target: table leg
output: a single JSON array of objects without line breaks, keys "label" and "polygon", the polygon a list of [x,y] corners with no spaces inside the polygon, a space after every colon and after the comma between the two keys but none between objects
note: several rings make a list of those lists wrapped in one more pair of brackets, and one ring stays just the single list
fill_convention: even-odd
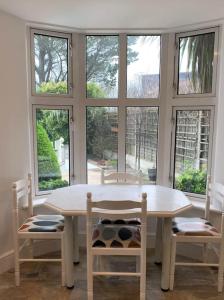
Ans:
[{"label": "table leg", "polygon": [[169,289],[169,284],[170,268],[170,264],[171,248],[171,244],[172,224],[172,218],[164,218],[163,231],[163,247],[162,264],[162,268],[161,285],[161,289],[164,291],[168,291]]},{"label": "table leg", "polygon": [[66,284],[67,288],[72,288],[74,287],[74,283],[73,264],[73,223],[72,216],[65,216],[65,262]]},{"label": "table leg", "polygon": [[161,264],[162,260],[162,229],[163,219],[157,217],[157,222],[156,233],[155,250],[155,263],[157,264]]},{"label": "table leg", "polygon": [[79,262],[79,243],[78,226],[78,216],[73,216],[73,243],[74,251],[73,262],[74,264],[78,264]]}]

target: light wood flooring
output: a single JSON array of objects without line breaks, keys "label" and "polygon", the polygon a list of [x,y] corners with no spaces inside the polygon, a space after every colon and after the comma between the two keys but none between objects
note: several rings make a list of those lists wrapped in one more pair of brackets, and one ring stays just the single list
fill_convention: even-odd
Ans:
[{"label": "light wood flooring", "polygon": [[[56,263],[26,263],[22,265],[21,287],[14,287],[14,274],[12,270],[0,275],[0,300],[87,300],[86,291],[86,253],[82,248],[81,253],[81,261],[79,265],[74,266],[75,274],[75,287],[72,291],[60,286],[60,266]],[[153,253],[149,252],[147,262],[147,300],[196,300],[200,299],[213,300],[224,300],[224,293],[218,294],[216,285],[217,279],[217,270],[212,268],[204,268],[178,267],[176,271],[174,292],[162,292],[160,286],[161,266],[158,266],[153,263]],[[137,279],[133,278],[105,277],[99,277],[94,280],[94,300],[139,300],[139,283]],[[110,260],[110,266],[112,269],[117,268],[120,270],[126,268],[130,270],[135,267],[134,263],[118,258],[114,258]]]}]

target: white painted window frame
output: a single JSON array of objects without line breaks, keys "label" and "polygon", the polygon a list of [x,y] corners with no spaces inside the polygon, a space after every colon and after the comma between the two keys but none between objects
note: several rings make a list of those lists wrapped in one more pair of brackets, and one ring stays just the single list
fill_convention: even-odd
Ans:
[{"label": "white painted window frame", "polygon": [[[138,34],[133,34],[137,36],[156,35],[160,35],[160,91],[159,98],[127,98],[127,89],[126,91],[127,83],[127,36],[132,34],[124,33],[119,34],[119,70],[118,79],[119,77],[118,86],[118,98],[111,99],[107,98],[95,99],[86,97],[86,80],[84,83],[84,88],[83,88],[85,100],[79,103],[80,105],[85,107],[94,106],[103,106],[105,107],[110,106],[118,108],[118,172],[125,172],[126,166],[126,149],[125,145],[126,129],[126,107],[157,107],[160,112],[161,98],[161,90],[166,83],[165,80],[162,85],[161,75],[163,66],[165,66],[164,59],[162,56],[163,50],[162,52],[163,36],[160,34],[154,34],[148,33],[148,34],[139,32]],[[157,165],[157,183],[162,182],[160,177],[161,172],[158,172],[159,160],[159,149],[163,148],[160,146],[159,129],[160,125],[158,123],[158,132]],[[84,58],[85,64],[86,66],[86,47],[85,44],[83,48],[85,53]],[[85,164],[87,167],[86,150],[85,150]],[[93,35],[88,33],[84,35],[84,41],[86,36]],[[118,33],[114,34],[111,33],[103,35],[118,35]],[[86,167],[85,178],[87,181],[87,169]],[[159,113],[159,122],[160,124],[161,118]],[[100,33],[97,35],[102,36]],[[85,138],[86,136],[86,130],[85,132]],[[95,36],[98,34],[94,34]],[[85,79],[85,73],[84,76]]]},{"label": "white painted window frame", "polygon": [[[49,31],[49,30],[36,29],[32,28],[30,31],[31,36],[30,40],[31,56],[31,91],[33,96],[42,97],[71,97],[72,95],[72,88],[73,90],[72,80],[72,38],[71,34],[62,32]],[[35,80],[35,62],[34,41],[34,35],[37,34],[58,38],[63,38],[68,40],[67,64],[68,72],[67,76],[68,92],[67,94],[58,94],[42,93],[40,94],[36,93]]]},{"label": "white painted window frame", "polygon": [[[175,173],[174,175],[175,169],[175,153],[176,131],[176,115],[177,111],[183,111],[204,110],[209,110],[211,114],[210,115],[209,139],[208,161],[207,169],[207,173],[210,174],[212,173],[212,155],[214,150],[213,148],[214,142],[213,144],[214,135],[215,107],[213,106],[200,106],[194,105],[196,106],[177,106],[173,107],[172,112],[172,120],[171,141],[172,139],[171,146],[171,151],[170,170],[169,179],[172,187],[174,187]],[[195,198],[199,200],[205,200],[205,195],[197,194],[186,192],[185,194],[191,198]]]},{"label": "white painted window frame", "polygon": [[69,114],[69,179],[71,186],[74,182],[74,152],[73,147],[74,143],[73,134],[74,136],[73,127],[74,129],[73,122],[74,124],[73,117],[73,111],[72,106],[60,105],[33,105],[32,108],[32,112],[33,134],[33,140],[34,164],[34,180],[35,194],[38,195],[45,195],[51,193],[51,190],[45,191],[39,191],[38,186],[38,164],[37,145],[36,124],[36,110],[39,109],[47,109],[63,110],[68,110]]},{"label": "white painted window frame", "polygon": [[[206,109],[209,104],[216,107],[217,101],[216,96],[210,97],[207,94],[203,97],[198,97],[189,98],[184,95],[175,96],[173,92],[173,81],[175,70],[175,32],[167,33],[163,33],[151,30],[128,31],[126,34],[121,31],[116,32],[109,30],[97,31],[92,31],[71,33],[73,45],[71,51],[73,61],[71,64],[72,79],[74,87],[70,97],[63,95],[36,95],[31,92],[31,73],[28,69],[28,73],[30,100],[30,115],[32,115],[32,105],[39,105],[44,107],[51,106],[59,106],[63,105],[72,107],[74,120],[73,126],[73,152],[73,163],[74,183],[86,183],[87,176],[86,143],[86,106],[118,106],[118,112],[119,123],[118,132],[118,171],[125,171],[125,138],[126,116],[126,107],[137,106],[150,106],[159,108],[158,138],[157,161],[157,184],[168,186],[173,186],[169,180],[170,169],[173,163],[172,151],[171,126],[172,111],[174,107],[184,106],[186,109],[191,106],[199,106]],[[127,75],[126,62],[126,35],[161,35],[160,84],[160,91],[159,98],[155,99],[134,99],[126,98]],[[85,50],[85,39],[86,35],[104,35],[119,35],[119,80],[119,95],[117,99],[86,99]],[[30,46],[32,37],[28,29],[28,60],[30,60],[32,50]],[[31,152],[31,161],[33,172],[35,173],[34,163],[35,159],[33,151]],[[34,131],[30,130],[32,143],[34,146]],[[35,123],[32,118],[30,118],[31,129]],[[211,164],[215,158],[213,156],[210,162]],[[40,29],[34,29],[35,32]]]},{"label": "white painted window frame", "polygon": [[[218,57],[217,52],[218,54],[219,42],[219,27],[213,27],[205,29],[190,31],[176,34],[175,43],[175,71],[174,76],[173,89],[174,97],[177,98],[187,98],[190,100],[189,98],[207,98],[214,97],[216,96],[217,86],[217,73]],[[212,92],[210,93],[200,93],[182,94],[178,94],[178,88],[179,66],[179,39],[181,38],[193,36],[198,35],[202,35],[207,33],[211,33],[212,32],[216,33],[215,34],[214,47],[214,56],[213,67],[212,88]]]}]

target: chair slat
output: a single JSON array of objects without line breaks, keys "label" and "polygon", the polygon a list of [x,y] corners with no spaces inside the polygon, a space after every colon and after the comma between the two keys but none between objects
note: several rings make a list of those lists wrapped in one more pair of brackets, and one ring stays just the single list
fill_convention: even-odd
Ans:
[{"label": "chair slat", "polygon": [[136,218],[140,218],[142,217],[142,213],[140,212],[126,212],[126,213],[122,211],[123,212],[118,213],[114,213],[110,211],[104,212],[99,212],[95,211],[97,212],[92,212],[92,216],[95,217],[99,217],[99,218],[103,217],[104,218],[108,218],[112,220],[121,219],[127,219]]},{"label": "chair slat", "polygon": [[142,184],[142,172],[140,171],[136,174],[129,173],[123,172],[113,172],[106,175],[104,172],[104,169],[102,169],[101,172],[101,183],[104,184]]}]

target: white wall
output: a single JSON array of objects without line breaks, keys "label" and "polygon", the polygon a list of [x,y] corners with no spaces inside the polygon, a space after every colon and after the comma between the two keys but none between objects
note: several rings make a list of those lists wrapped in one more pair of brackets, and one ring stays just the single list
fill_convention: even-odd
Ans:
[{"label": "white wall", "polygon": [[13,180],[23,177],[28,172],[30,163],[29,154],[28,110],[27,89],[26,44],[26,30],[25,23],[21,20],[0,11],[0,101],[0,189],[0,272],[3,267],[2,263],[7,263],[7,254],[12,254],[12,245],[11,196],[11,184]]}]

